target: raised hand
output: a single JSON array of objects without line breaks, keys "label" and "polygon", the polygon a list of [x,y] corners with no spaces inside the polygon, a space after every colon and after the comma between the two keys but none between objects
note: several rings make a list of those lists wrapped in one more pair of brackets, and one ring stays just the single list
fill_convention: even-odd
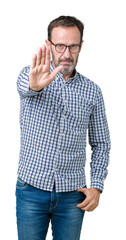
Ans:
[{"label": "raised hand", "polygon": [[50,71],[50,49],[48,45],[47,48],[44,44],[42,47],[38,49],[37,54],[34,54],[33,58],[32,59],[29,75],[30,89],[34,90],[35,91],[39,91],[45,87],[46,87],[52,82],[56,75],[60,72],[63,67],[64,66],[59,66],[55,68],[55,69],[51,74]]}]

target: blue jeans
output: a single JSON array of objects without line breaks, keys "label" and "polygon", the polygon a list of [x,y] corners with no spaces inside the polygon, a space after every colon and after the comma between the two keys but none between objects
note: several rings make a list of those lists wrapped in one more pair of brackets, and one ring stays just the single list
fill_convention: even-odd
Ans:
[{"label": "blue jeans", "polygon": [[77,191],[63,192],[56,192],[54,187],[52,192],[38,189],[24,182],[24,181],[18,177],[16,187],[16,213],[17,217],[18,239],[21,240],[45,240],[46,238],[50,220],[51,220],[51,224],[52,230],[53,240],[79,240],[80,238],[81,229],[84,215],[84,211],[75,206],[80,203],[84,200],[86,196],[82,193]]}]

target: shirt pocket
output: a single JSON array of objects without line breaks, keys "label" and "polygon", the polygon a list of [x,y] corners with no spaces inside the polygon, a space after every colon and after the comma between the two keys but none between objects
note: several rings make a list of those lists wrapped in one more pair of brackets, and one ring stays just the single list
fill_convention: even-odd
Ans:
[{"label": "shirt pocket", "polygon": [[88,128],[89,119],[93,109],[93,103],[84,98],[78,95],[76,95],[71,99],[69,99],[68,104],[68,114],[70,121],[71,128],[74,130],[81,131],[81,132],[86,131],[84,130]]}]

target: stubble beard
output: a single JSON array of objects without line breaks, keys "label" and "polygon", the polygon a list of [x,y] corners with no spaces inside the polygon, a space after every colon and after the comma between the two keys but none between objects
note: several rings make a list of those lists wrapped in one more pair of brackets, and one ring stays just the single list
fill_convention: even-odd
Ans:
[{"label": "stubble beard", "polygon": [[[64,68],[60,71],[63,75],[67,75],[73,72],[74,71],[78,61],[78,56],[74,65],[73,63],[69,68]],[[53,53],[52,51],[52,59],[55,66],[56,67],[60,65],[62,65],[62,61],[74,62],[74,60],[70,58],[67,58],[69,59],[63,58],[61,59],[57,62]],[[67,67],[67,64],[66,65]]]}]

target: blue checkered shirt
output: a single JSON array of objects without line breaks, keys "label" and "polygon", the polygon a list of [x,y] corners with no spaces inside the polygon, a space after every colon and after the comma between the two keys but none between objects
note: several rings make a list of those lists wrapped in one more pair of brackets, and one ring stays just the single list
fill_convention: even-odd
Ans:
[{"label": "blue checkered shirt", "polygon": [[[87,130],[92,151],[90,167],[91,165],[91,183],[89,186],[103,191],[104,185],[104,181],[107,175],[107,168],[109,161],[110,140],[108,127],[105,110],[104,102],[101,90],[95,83],[80,74],[76,72],[74,78],[69,78],[66,82],[61,73],[58,74],[48,87],[45,88],[38,92],[34,91],[29,88],[29,74],[30,66],[26,66],[20,73],[17,82],[17,87],[20,97],[20,119],[21,141],[20,154],[18,168],[18,176],[29,184],[42,190],[52,191],[54,183],[55,181],[56,192],[60,192],[73,191],[83,187],[86,185],[85,169],[86,159],[86,146]],[[54,69],[51,62],[50,68],[52,73]]]}]

